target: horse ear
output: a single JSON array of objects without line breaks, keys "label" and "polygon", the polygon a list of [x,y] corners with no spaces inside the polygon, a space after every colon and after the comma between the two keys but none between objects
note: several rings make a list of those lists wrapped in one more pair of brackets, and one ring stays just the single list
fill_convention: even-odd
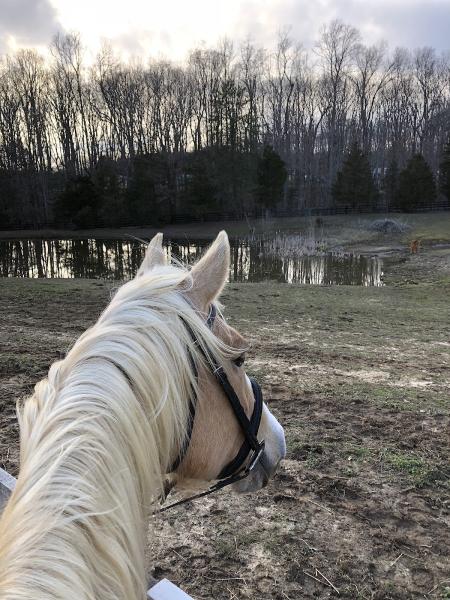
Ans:
[{"label": "horse ear", "polygon": [[220,294],[227,280],[229,274],[230,258],[230,246],[228,237],[225,231],[221,231],[210,247],[204,255],[193,267],[191,273],[193,284],[192,289],[188,292],[195,300],[199,308],[203,309],[207,309],[212,301],[214,301]]},{"label": "horse ear", "polygon": [[163,234],[158,232],[149,243],[142,263],[137,273],[137,277],[141,276],[150,270],[158,266],[164,266],[167,264],[166,259],[166,255],[162,246]]}]

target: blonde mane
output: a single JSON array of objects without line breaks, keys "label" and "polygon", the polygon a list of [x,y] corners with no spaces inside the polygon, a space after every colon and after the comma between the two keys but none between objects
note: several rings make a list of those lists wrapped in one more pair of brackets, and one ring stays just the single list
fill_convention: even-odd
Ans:
[{"label": "blonde mane", "polygon": [[227,349],[211,332],[199,315],[180,292],[192,286],[189,271],[171,266],[161,266],[127,283],[120,288],[96,324],[80,337],[64,360],[53,364],[46,379],[37,384],[33,395],[19,410],[21,437],[21,466],[17,486],[0,520],[0,600],[63,599],[89,600],[144,599],[147,581],[144,556],[148,519],[153,503],[162,490],[162,479],[181,447],[188,418],[188,399],[197,384],[190,357],[198,364],[203,359],[189,332],[220,361]]}]

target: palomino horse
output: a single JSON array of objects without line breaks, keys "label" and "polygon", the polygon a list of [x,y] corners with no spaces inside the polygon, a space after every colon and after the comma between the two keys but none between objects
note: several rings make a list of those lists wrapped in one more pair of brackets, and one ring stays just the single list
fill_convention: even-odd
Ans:
[{"label": "palomino horse", "polygon": [[[245,341],[213,308],[228,276],[230,250],[227,236],[223,231],[200,261],[190,270],[166,264],[160,233],[151,241],[137,276],[120,288],[95,325],[81,336],[63,360],[52,365],[46,379],[37,384],[34,394],[19,410],[21,442],[19,479],[0,521],[0,600],[141,600],[145,597],[146,581],[145,547],[148,519],[163,492],[166,475],[173,470],[171,481],[181,486],[188,480],[214,481],[222,472],[238,491],[255,491],[267,483],[285,454],[284,431],[262,402],[258,386],[250,383],[242,367]],[[251,460],[253,469],[244,469]]]}]

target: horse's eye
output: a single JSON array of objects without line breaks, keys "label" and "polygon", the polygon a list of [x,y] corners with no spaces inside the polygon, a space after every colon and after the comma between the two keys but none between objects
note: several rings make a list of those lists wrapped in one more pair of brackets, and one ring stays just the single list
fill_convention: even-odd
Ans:
[{"label": "horse's eye", "polygon": [[245,354],[240,355],[240,356],[233,360],[233,362],[237,367],[241,367],[244,364],[245,360]]}]

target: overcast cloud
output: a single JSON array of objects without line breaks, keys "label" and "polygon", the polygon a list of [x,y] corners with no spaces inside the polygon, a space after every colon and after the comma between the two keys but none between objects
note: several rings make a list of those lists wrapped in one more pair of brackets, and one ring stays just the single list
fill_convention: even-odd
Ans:
[{"label": "overcast cloud", "polygon": [[54,35],[60,28],[56,16],[56,11],[49,0],[0,0],[0,51],[3,52],[9,48],[17,46],[34,46],[47,45],[51,40]]},{"label": "overcast cloud", "polygon": [[270,46],[276,39],[279,30],[290,26],[292,37],[307,47],[312,46],[324,24],[338,18],[360,29],[363,41],[368,44],[386,40],[392,48],[398,46],[416,47],[433,45],[438,51],[450,49],[450,0],[133,0],[16,0],[0,0],[0,52],[19,46],[46,46],[58,30],[79,31],[85,43],[93,52],[97,51],[103,40],[109,40],[115,49],[133,55],[164,55],[180,59],[185,56],[187,50],[202,43],[212,44],[225,36],[231,39],[242,40],[248,38],[261,45]]},{"label": "overcast cloud", "polygon": [[422,46],[432,46],[439,50],[450,50],[450,0],[274,0],[263,2],[259,0],[247,0],[240,3],[242,7],[241,18],[237,21],[235,30],[241,37],[253,30],[253,37],[266,38],[274,37],[277,27],[290,26],[292,30],[292,36],[307,46],[313,45],[323,25],[337,18],[358,28],[365,43],[375,43],[383,39],[387,41],[391,47],[404,46],[411,48]]}]

